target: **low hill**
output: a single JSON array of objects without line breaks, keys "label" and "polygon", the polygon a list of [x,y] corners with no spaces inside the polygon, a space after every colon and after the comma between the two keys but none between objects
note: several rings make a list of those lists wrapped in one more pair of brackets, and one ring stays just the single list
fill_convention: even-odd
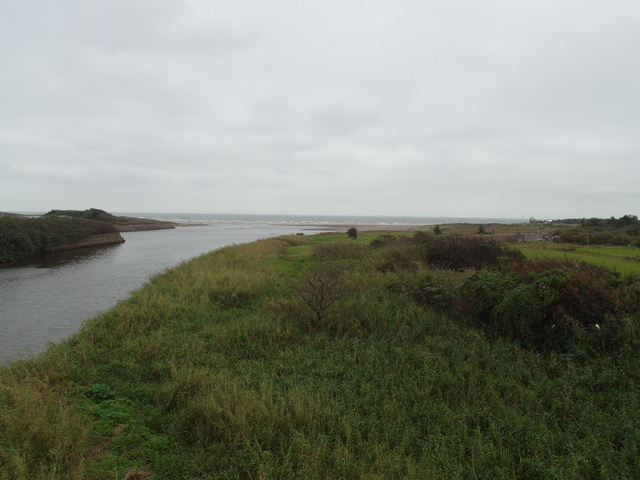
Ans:
[{"label": "low hill", "polygon": [[174,223],[148,219],[113,215],[103,210],[92,208],[85,210],[52,210],[41,216],[31,216],[9,213],[0,213],[0,263],[24,259],[39,255],[57,251],[121,243],[125,242],[119,232],[167,229],[175,228]]},{"label": "low hill", "polygon": [[86,210],[52,210],[45,214],[45,216],[58,216],[80,218],[98,221],[108,222],[114,225],[117,231],[140,231],[145,230],[168,229],[176,228],[173,223],[151,219],[122,216],[116,216],[100,209],[91,208]]}]

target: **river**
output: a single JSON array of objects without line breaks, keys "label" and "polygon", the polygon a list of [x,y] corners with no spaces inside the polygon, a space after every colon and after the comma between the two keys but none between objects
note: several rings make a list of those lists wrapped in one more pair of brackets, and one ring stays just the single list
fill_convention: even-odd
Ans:
[{"label": "river", "polygon": [[164,230],[122,233],[124,244],[50,254],[36,259],[4,265],[0,269],[0,362],[15,360],[42,352],[50,342],[57,342],[78,331],[84,321],[111,308],[147,282],[150,277],[182,262],[223,246],[248,242],[258,239],[305,231],[297,226],[247,222],[243,223],[221,223]]}]

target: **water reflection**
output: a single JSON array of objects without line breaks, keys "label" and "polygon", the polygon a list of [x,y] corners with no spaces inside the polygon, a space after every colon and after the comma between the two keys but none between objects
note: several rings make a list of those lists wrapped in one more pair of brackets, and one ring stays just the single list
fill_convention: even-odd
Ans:
[{"label": "water reflection", "polygon": [[9,269],[26,267],[45,268],[57,268],[77,262],[85,262],[90,261],[104,255],[108,254],[110,249],[114,249],[119,247],[123,244],[115,244],[113,245],[89,247],[81,249],[57,252],[36,256],[38,257],[0,264],[0,269]]},{"label": "water reflection", "polygon": [[239,229],[236,225],[229,228],[222,226],[205,226],[143,232],[126,232],[122,234],[125,239],[124,244],[55,253],[27,261],[16,262],[0,267],[0,362],[14,359],[41,352],[49,342],[56,342],[77,331],[85,320],[111,308],[120,300],[127,298],[133,290],[141,287],[151,276],[179,263],[225,245],[242,243],[265,237],[295,233],[301,230],[297,227],[248,225]]}]

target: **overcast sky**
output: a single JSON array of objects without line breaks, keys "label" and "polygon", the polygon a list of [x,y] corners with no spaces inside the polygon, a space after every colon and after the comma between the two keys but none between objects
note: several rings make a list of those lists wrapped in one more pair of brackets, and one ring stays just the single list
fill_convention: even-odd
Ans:
[{"label": "overcast sky", "polygon": [[0,212],[98,208],[114,212],[251,213],[564,218],[640,214],[640,2],[636,0],[597,1],[587,0],[386,0],[259,0],[0,0]]}]

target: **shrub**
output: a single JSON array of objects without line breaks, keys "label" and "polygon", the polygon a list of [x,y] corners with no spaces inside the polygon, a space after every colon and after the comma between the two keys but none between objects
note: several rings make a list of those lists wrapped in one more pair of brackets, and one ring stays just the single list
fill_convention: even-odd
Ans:
[{"label": "shrub", "polygon": [[510,249],[505,245],[499,244],[494,241],[475,237],[442,237],[423,232],[417,232],[411,237],[401,237],[383,236],[370,244],[374,248],[385,252],[375,256],[377,260],[376,267],[381,271],[387,271],[395,269],[403,269],[416,272],[426,265],[441,269],[464,270],[469,269],[496,268],[518,263],[524,261],[524,254]]},{"label": "shrub", "polygon": [[568,351],[581,342],[580,336],[598,329],[607,322],[612,320],[620,301],[618,290],[606,270],[588,265],[564,262],[551,262],[562,267],[543,270],[550,262],[532,262],[530,269],[523,273],[511,273],[479,271],[465,283],[466,311],[483,326],[500,335],[519,342],[524,345],[553,350]]},{"label": "shrub", "polygon": [[369,243],[369,247],[376,249],[386,247],[396,242],[398,240],[395,236],[388,234],[384,234],[379,236],[374,239]]},{"label": "shrub", "polygon": [[631,225],[627,226],[624,230],[625,234],[631,236],[640,236],[640,225],[636,224],[637,225]]},{"label": "shrub", "polygon": [[421,243],[426,250],[426,259],[429,264],[439,268],[461,270],[467,269],[496,268],[500,265],[503,259],[510,258],[514,259],[523,257],[520,252],[509,250],[506,246],[479,238],[463,237],[428,237]]},{"label": "shrub", "polygon": [[619,307],[624,313],[632,315],[640,315],[640,276],[632,276],[621,279],[618,288],[619,301],[620,305]]},{"label": "shrub", "polygon": [[611,316],[604,322],[602,326],[594,331],[594,335],[589,339],[591,348],[595,350],[608,351],[623,351],[627,354],[634,355],[640,348],[640,317],[637,315],[624,315],[615,317]]},{"label": "shrub", "polygon": [[557,289],[558,297],[554,305],[557,310],[556,317],[560,315],[566,315],[578,321],[581,325],[591,327],[597,323],[602,323],[607,315],[615,312],[618,302],[618,297],[616,289],[610,281],[610,274],[602,268],[585,264],[577,264],[575,268],[569,271]]},{"label": "shrub", "polygon": [[470,274],[470,271],[461,272],[449,270],[425,270],[417,273],[400,272],[393,277],[389,284],[388,288],[392,291],[405,294],[420,304],[425,305],[440,310],[457,310],[460,299],[462,288]]},{"label": "shrub", "polygon": [[324,328],[327,320],[339,313],[338,304],[346,295],[345,280],[342,267],[332,263],[320,263],[302,275],[294,287],[294,297],[300,307],[297,312],[303,324],[310,330],[316,330]]},{"label": "shrub", "polygon": [[313,254],[316,259],[325,261],[338,260],[355,260],[363,258],[367,253],[367,246],[349,242],[330,242],[318,244],[313,247]]},{"label": "shrub", "polygon": [[523,279],[517,284],[505,292],[499,302],[491,311],[491,327],[504,336],[512,340],[517,340],[525,344],[536,344],[536,335],[544,334],[549,327],[549,321],[554,318],[553,304],[558,298],[557,288],[561,284],[563,275],[559,270],[552,270],[539,274],[533,274]]},{"label": "shrub", "polygon": [[493,271],[477,271],[467,280],[463,287],[463,292],[464,298],[463,302],[465,311],[483,326],[490,326],[492,321],[493,310],[501,301],[506,294],[516,283],[515,274],[507,275],[501,272]]},{"label": "shrub", "polygon": [[388,271],[394,269],[406,270],[416,272],[420,270],[427,263],[426,252],[424,248],[420,245],[409,242],[401,242],[386,249],[386,263],[382,265],[381,271]]}]

